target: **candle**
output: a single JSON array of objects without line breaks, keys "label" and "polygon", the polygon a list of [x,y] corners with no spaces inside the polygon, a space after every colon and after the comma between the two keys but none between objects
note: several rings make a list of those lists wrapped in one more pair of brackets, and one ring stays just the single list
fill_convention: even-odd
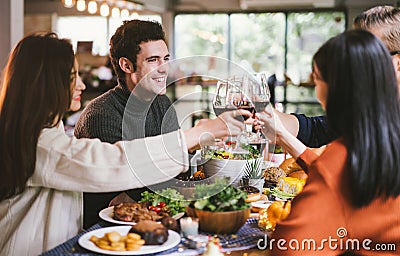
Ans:
[{"label": "candle", "polygon": [[193,236],[198,234],[199,223],[197,218],[194,218],[189,217],[185,218],[181,218],[180,220],[181,230],[183,234],[185,237],[189,236]]}]

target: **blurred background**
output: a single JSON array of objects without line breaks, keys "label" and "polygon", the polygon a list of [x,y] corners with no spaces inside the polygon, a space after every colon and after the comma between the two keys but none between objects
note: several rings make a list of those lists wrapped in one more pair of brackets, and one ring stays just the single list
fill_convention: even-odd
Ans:
[{"label": "blurred background", "polygon": [[[323,113],[315,97],[314,88],[310,78],[312,55],[327,39],[351,27],[353,18],[361,12],[375,5],[399,5],[399,1],[355,0],[173,0],[142,0],[138,1],[104,0],[1,0],[0,21],[0,68],[4,67],[8,54],[15,43],[27,34],[36,31],[55,31],[62,37],[70,38],[76,51],[80,65],[80,72],[87,86],[82,99],[84,104],[114,86],[116,81],[108,60],[109,39],[123,20],[130,19],[156,20],[162,23],[167,35],[169,48],[174,59],[197,55],[210,55],[226,59],[240,65],[250,73],[266,73],[269,78],[269,84],[275,106],[282,111],[317,115]],[[200,118],[212,116],[211,98],[216,86],[216,81],[195,74],[217,74],[226,68],[215,64],[212,59],[205,63],[196,63],[196,58],[192,58],[194,63],[179,67],[186,78],[175,82],[168,87],[168,94],[173,102],[191,93],[193,97],[186,97],[177,104],[178,117],[187,119],[182,123],[183,129],[192,126]],[[203,109],[200,113],[194,109]]]}]

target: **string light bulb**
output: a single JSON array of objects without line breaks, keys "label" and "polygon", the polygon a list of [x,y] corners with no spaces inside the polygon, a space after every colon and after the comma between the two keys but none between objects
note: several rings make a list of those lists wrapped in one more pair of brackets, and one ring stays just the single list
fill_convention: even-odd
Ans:
[{"label": "string light bulb", "polygon": [[[60,0],[65,8],[70,8],[76,5],[76,9],[80,12],[84,12],[87,8],[88,13],[93,14],[97,13],[98,9],[101,10],[100,11],[100,15],[106,17],[110,15],[110,7],[111,9],[111,13],[112,17],[119,17],[126,18],[133,17],[137,17],[140,15],[136,12],[143,10],[144,6],[141,4],[131,2],[123,0],[112,0],[111,5],[109,0]],[[98,8],[98,1],[101,3],[99,8]],[[131,15],[130,12],[133,10],[134,11]]]},{"label": "string light bulb", "polygon": [[109,15],[110,13],[109,7],[107,3],[105,2],[101,4],[100,9],[100,15],[105,17]]},{"label": "string light bulb", "polygon": [[72,8],[75,4],[75,0],[62,0],[62,3],[64,7],[68,8]]},{"label": "string light bulb", "polygon": [[85,0],[78,0],[76,4],[77,6],[77,10],[81,12],[84,11],[85,11],[86,7],[86,3]]},{"label": "string light bulb", "polygon": [[138,12],[133,12],[131,15],[131,19],[138,19],[139,17],[139,16]]},{"label": "string light bulb", "polygon": [[91,0],[90,2],[89,0],[88,7],[88,12],[91,14],[95,14],[97,11],[97,4],[95,0]]},{"label": "string light bulb", "polygon": [[116,18],[120,16],[120,10],[119,8],[115,6],[115,7],[112,8],[111,15],[112,17]]},{"label": "string light bulb", "polygon": [[129,16],[129,12],[126,8],[122,10],[121,11],[121,17],[124,18],[128,18]]}]

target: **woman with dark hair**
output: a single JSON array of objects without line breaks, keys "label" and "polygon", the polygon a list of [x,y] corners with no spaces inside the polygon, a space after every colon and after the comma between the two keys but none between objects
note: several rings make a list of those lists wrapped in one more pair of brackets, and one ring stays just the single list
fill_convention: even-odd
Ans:
[{"label": "woman with dark hair", "polygon": [[212,120],[205,120],[198,125],[184,132],[180,130],[166,134],[149,138],[115,143],[103,143],[96,139],[78,139],[66,136],[61,120],[67,109],[76,110],[80,108],[80,94],[85,87],[80,78],[71,43],[51,33],[41,33],[27,36],[18,43],[11,54],[5,70],[0,100],[0,255],[36,255],[65,241],[78,233],[82,224],[82,192],[103,192],[136,188],[159,183],[169,180],[187,169],[187,149],[197,148],[200,143],[205,143],[212,139],[240,133],[244,124],[234,119],[236,115],[252,115],[247,111],[232,111]]},{"label": "woman with dark hair", "polygon": [[[322,155],[318,156],[305,146],[284,128],[279,118],[275,118],[269,109],[258,115],[263,124],[263,132],[285,148],[308,173],[309,177],[303,191],[292,201],[292,211],[288,218],[277,225],[270,245],[274,255],[337,255],[346,251],[363,255],[398,255],[400,247],[400,115],[399,94],[394,70],[389,52],[382,42],[369,32],[362,30],[352,30],[343,33],[329,40],[318,50],[313,59],[313,77],[316,87],[316,95],[326,112],[329,123],[339,138],[328,145]],[[391,250],[377,251],[379,244],[392,244]],[[286,250],[275,242],[284,238]]]}]

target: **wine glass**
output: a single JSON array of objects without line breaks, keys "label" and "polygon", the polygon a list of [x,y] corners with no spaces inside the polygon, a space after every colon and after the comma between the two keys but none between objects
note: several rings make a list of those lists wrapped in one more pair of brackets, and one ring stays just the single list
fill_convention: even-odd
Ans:
[{"label": "wine glass", "polygon": [[257,77],[257,82],[253,83],[253,86],[252,99],[255,111],[255,113],[263,111],[270,101],[270,94],[267,82],[267,78],[265,73],[260,73],[255,75],[256,79]]},{"label": "wine glass", "polygon": [[[253,76],[257,79],[256,80],[253,84],[253,88],[252,99],[255,111],[254,114],[258,112],[262,112],[269,103],[270,101],[270,95],[269,88],[267,82],[267,78],[265,73],[259,73]],[[261,153],[264,149],[267,141],[262,135],[261,131],[257,129],[257,139],[254,140],[254,143],[249,143],[258,149]]]},{"label": "wine glass", "polygon": [[219,115],[227,111],[236,110],[238,107],[241,101],[241,96],[240,89],[236,86],[233,84],[226,81],[218,81],[217,86],[216,92],[212,102],[215,115]]},{"label": "wine glass", "polygon": [[228,82],[224,81],[218,81],[215,95],[212,102],[215,115],[219,115],[226,111],[226,105],[228,86]]},{"label": "wine glass", "polygon": [[[216,93],[213,99],[213,107],[215,115],[219,115],[227,111],[236,110],[238,105],[241,100],[241,96],[239,88],[233,84],[226,81],[218,81],[217,86]],[[228,136],[225,140],[225,148],[228,150],[235,150],[237,143],[236,136]],[[237,119],[242,117],[239,116]]]}]

